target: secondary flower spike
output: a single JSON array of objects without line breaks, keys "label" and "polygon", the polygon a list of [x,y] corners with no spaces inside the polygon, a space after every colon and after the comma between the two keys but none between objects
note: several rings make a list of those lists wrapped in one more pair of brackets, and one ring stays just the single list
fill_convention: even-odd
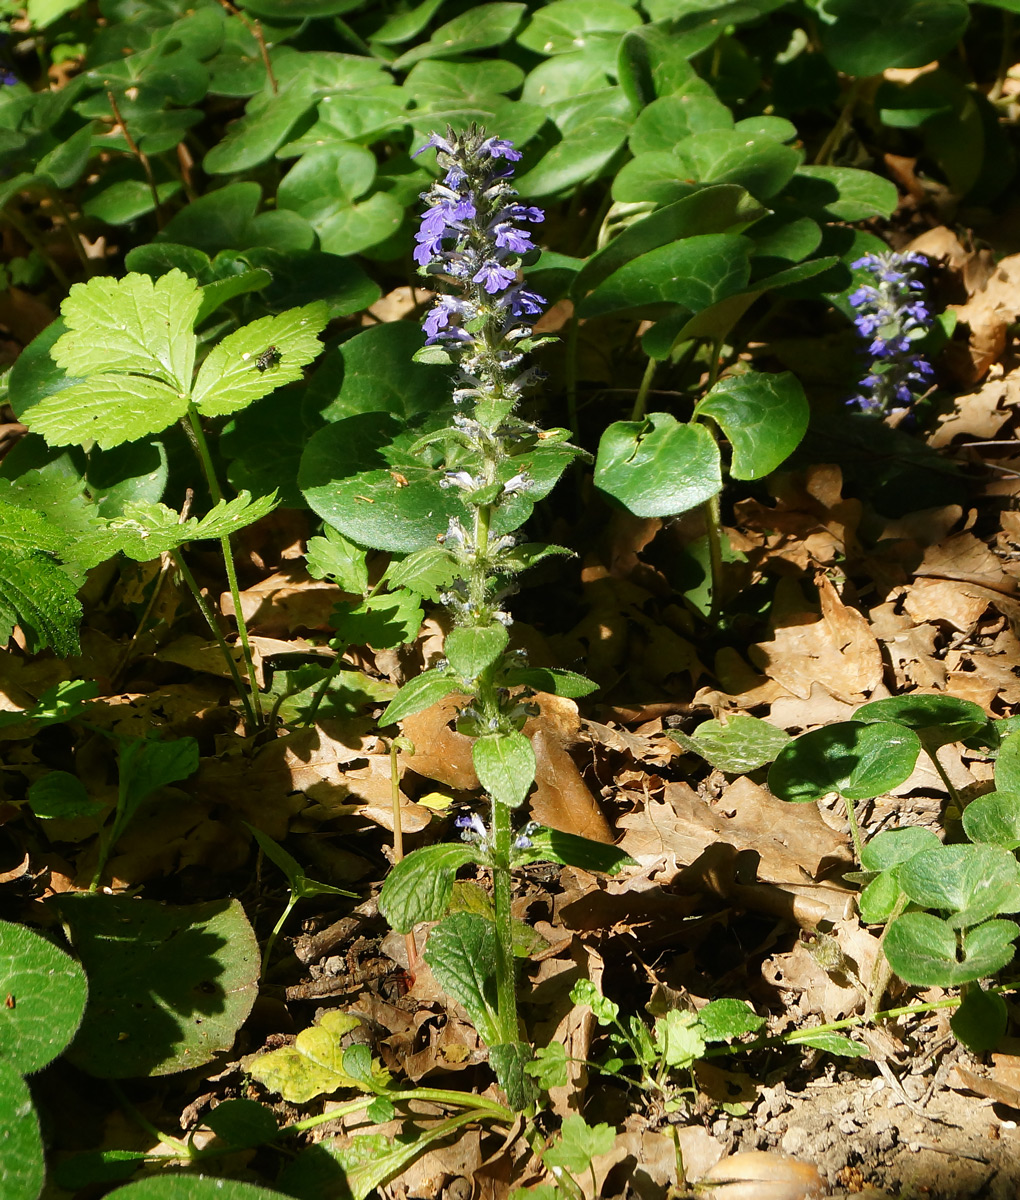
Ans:
[{"label": "secondary flower spike", "polygon": [[861,383],[861,392],[847,403],[883,415],[894,408],[906,408],[927,388],[934,373],[932,367],[914,348],[914,343],[929,331],[931,316],[922,296],[924,286],[916,277],[916,270],[929,264],[922,254],[887,251],[879,254],[869,253],[852,263],[853,268],[867,270],[875,282],[863,285],[849,296],[849,302],[857,312],[854,321],[859,333],[868,342],[867,353],[872,367]]}]

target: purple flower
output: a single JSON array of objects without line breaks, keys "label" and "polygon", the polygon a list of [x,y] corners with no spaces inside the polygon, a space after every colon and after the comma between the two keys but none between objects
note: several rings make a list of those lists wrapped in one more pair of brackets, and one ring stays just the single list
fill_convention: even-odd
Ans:
[{"label": "purple flower", "polygon": [[494,159],[502,158],[511,161],[520,161],[522,154],[514,148],[510,140],[491,137],[484,140],[479,148],[479,154],[485,154]]},{"label": "purple flower", "polygon": [[930,312],[923,300],[915,294],[925,286],[914,277],[916,268],[927,264],[925,257],[917,253],[899,254],[889,251],[879,254],[867,254],[851,264],[854,269],[866,270],[875,282],[862,284],[847,297],[850,304],[857,311],[853,321],[860,336],[868,341],[867,354],[873,368],[862,381],[862,392],[847,402],[864,410],[884,414],[893,405],[901,407],[911,403],[933,374],[932,368],[914,348],[915,341],[927,331],[931,322]]},{"label": "purple flower", "polygon": [[516,271],[500,262],[495,260],[488,260],[483,263],[472,277],[472,281],[483,285],[486,292],[492,295],[510,286],[516,280]]}]

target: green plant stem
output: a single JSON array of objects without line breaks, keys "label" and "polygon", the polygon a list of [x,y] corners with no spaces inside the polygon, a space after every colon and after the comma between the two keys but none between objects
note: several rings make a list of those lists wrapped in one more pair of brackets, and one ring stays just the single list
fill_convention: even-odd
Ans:
[{"label": "green plant stem", "polygon": [[[720,496],[718,492],[701,505],[708,539],[711,582],[711,598],[708,619],[710,624],[715,625],[719,619],[723,579],[722,536]],[[722,338],[714,338],[711,343],[711,354],[707,379],[706,392],[711,390],[717,381],[719,373]],[[715,425],[710,421],[705,423],[713,438],[717,441]]]},{"label": "green plant stem", "polygon": [[870,81],[866,77],[854,79],[850,84],[842,107],[836,121],[816,155],[814,165],[827,165],[838,146],[850,129],[854,111],[865,85]]},{"label": "green plant stem", "polygon": [[510,808],[494,800],[492,804],[493,885],[494,917],[496,932],[496,970],[498,1018],[502,1041],[513,1044],[519,1040],[517,1011],[516,968],[513,952],[512,899],[512,879],[510,865],[512,837]]},{"label": "green plant stem", "polygon": [[93,273],[92,263],[87,254],[83,245],[75,223],[64,203],[58,191],[47,188],[47,195],[64,224],[68,237],[81,264],[86,278],[90,278]]},{"label": "green plant stem", "polygon": [[265,981],[272,951],[276,941],[290,914],[296,905],[298,898],[292,888],[287,904],[268,937],[263,952],[260,976],[260,983]]},{"label": "green plant stem", "polygon": [[642,420],[645,415],[648,395],[658,364],[656,359],[649,357],[635,400],[630,419],[634,421]]},{"label": "green plant stem", "polygon": [[246,718],[250,724],[255,725],[255,718],[248,692],[242,679],[231,651],[193,575],[187,565],[179,549],[170,552],[177,570],[191,592],[219,647],[226,663],[245,711]]},{"label": "green plant stem", "polygon": [[579,435],[578,422],[577,389],[579,322],[575,307],[568,322],[565,343],[565,383],[567,407],[568,426],[575,437]]},{"label": "green plant stem", "polygon": [[[390,752],[391,794],[393,829],[393,854],[394,864],[400,863],[404,857],[404,851],[400,802],[400,784],[398,759],[399,751],[398,738],[391,741]],[[418,959],[417,946],[414,933],[410,931],[404,935],[409,975],[413,980],[418,970]]]},{"label": "green plant stem", "polygon": [[848,821],[850,835],[858,865],[862,865],[862,855],[863,845],[853,800],[846,796],[842,796]]},{"label": "green plant stem", "polygon": [[893,971],[884,953],[884,943],[890,926],[904,911],[909,901],[905,893],[901,892],[882,930],[869,984],[868,995],[864,1014],[866,1018],[873,1016],[875,1009],[883,998],[892,978]]},{"label": "green plant stem", "polygon": [[1014,14],[1004,10],[1002,14],[1002,38],[1000,58],[996,78],[987,96],[988,100],[993,103],[1001,98],[1008,71],[1013,62],[1012,54],[1013,48]]},{"label": "green plant stem", "polygon": [[196,1154],[189,1145],[182,1141],[169,1135],[164,1134],[146,1118],[144,1114],[130,1100],[116,1081],[108,1079],[107,1083],[116,1098],[118,1103],[139,1126],[162,1144],[176,1151],[180,1156],[190,1159]]},{"label": "green plant stem", "polygon": [[20,215],[13,214],[9,206],[3,209],[3,217],[27,244],[33,250],[40,255],[61,287],[67,290],[71,285],[70,279],[59,264],[47,251],[41,239],[29,223],[23,220]]},{"label": "green plant stem", "polygon": [[946,789],[949,796],[958,813],[962,814],[964,805],[958,791],[951,781],[945,769],[938,758],[936,748],[925,745],[922,739],[922,744],[928,757]]},{"label": "green plant stem", "polygon": [[[246,624],[243,613],[237,576],[229,536],[225,535],[219,539],[230,591],[235,611],[235,617],[249,684],[250,696],[250,708],[253,713],[252,724],[257,728],[264,727],[265,721]],[[196,449],[213,503],[218,505],[223,499],[223,494],[216,475],[209,448],[197,410],[189,403],[187,415],[192,444]]]}]

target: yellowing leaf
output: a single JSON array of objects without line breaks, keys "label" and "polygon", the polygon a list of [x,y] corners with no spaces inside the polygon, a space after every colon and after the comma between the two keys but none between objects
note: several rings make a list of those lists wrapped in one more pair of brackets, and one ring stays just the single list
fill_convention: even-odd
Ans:
[{"label": "yellowing leaf", "polygon": [[[250,1071],[253,1078],[292,1103],[304,1103],[318,1096],[343,1088],[363,1090],[363,1085],[343,1070],[342,1062],[344,1051],[342,1037],[360,1025],[360,1018],[334,1010],[324,1013],[319,1024],[299,1032],[293,1045],[262,1055],[253,1062]],[[373,1066],[373,1078],[381,1088],[389,1081],[389,1073],[379,1066]]]}]

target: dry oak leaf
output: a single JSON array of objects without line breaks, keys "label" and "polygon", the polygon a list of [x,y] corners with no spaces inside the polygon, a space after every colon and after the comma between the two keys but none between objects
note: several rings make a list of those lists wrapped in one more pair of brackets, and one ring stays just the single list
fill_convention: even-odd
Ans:
[{"label": "dry oak leaf", "polygon": [[928,439],[928,444],[935,449],[946,448],[957,436],[964,435],[980,439],[992,439],[1012,415],[1011,411],[1020,401],[1020,370],[1014,370],[1002,377],[994,377],[995,371],[1000,369],[997,364],[992,369],[993,375],[977,391],[955,397],[953,411],[941,418],[935,430]]},{"label": "dry oak leaf", "polygon": [[859,612],[844,605],[829,580],[822,576],[818,583],[820,614],[811,611],[796,582],[783,579],[777,589],[770,623],[774,631],[771,640],[751,646],[749,653],[753,662],[790,692],[803,699],[809,697],[813,684],[820,683],[838,699],[850,702],[869,695],[881,683],[883,667],[881,652],[865,617]]},{"label": "dry oak leaf", "polygon": [[982,251],[980,260],[973,273],[975,288],[964,305],[948,305],[948,310],[956,312],[959,324],[970,329],[967,343],[955,339],[943,350],[943,359],[957,379],[966,384],[976,384],[1001,357],[1006,347],[1007,331],[1020,314],[1020,255],[1010,255],[997,263],[984,261],[992,252]]},{"label": "dry oak leaf", "polygon": [[[258,632],[265,635],[284,638],[300,629],[327,629],[333,608],[346,595],[335,584],[322,580],[313,580],[298,563],[290,563],[285,570],[277,572],[260,581],[257,585],[240,593],[241,608],[249,633]],[[220,596],[220,611],[225,615],[235,615],[232,596],[227,592]]]},{"label": "dry oak leaf", "polygon": [[946,688],[947,670],[945,663],[935,656],[936,627],[928,623],[918,623],[905,613],[899,612],[897,602],[893,600],[870,609],[869,617],[872,633],[885,650],[896,676],[896,691],[927,690],[942,690]]}]

